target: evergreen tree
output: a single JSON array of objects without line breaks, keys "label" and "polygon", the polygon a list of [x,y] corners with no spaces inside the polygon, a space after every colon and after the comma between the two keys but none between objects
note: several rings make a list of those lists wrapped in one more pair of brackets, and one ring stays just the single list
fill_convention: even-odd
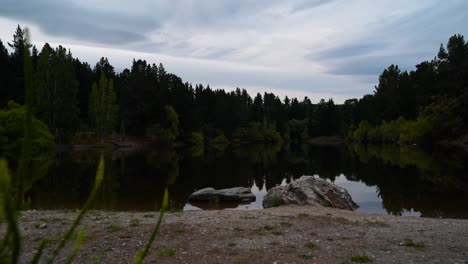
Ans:
[{"label": "evergreen tree", "polygon": [[75,75],[71,53],[67,52],[66,49],[60,46],[54,50],[46,42],[39,56],[37,64],[37,71],[35,75],[36,93],[35,108],[39,118],[47,124],[59,143],[66,143],[77,129],[79,124],[79,113],[77,97],[77,92],[78,84]]},{"label": "evergreen tree", "polygon": [[101,73],[99,84],[93,83],[89,101],[89,115],[91,118],[95,127],[98,136],[101,142],[115,129],[116,124],[117,120],[118,108],[116,96],[113,85],[113,79],[108,80],[105,76],[104,72]]},{"label": "evergreen tree", "polygon": [[14,35],[13,36],[13,42],[7,44],[13,49],[13,53],[10,55],[11,79],[12,77],[11,87],[8,88],[8,98],[15,101],[19,103],[24,103],[24,69],[25,43],[24,30],[18,25]]},{"label": "evergreen tree", "polygon": [[253,101],[252,109],[254,120],[258,122],[263,121],[263,101],[262,97],[260,93],[257,93],[257,94]]},{"label": "evergreen tree", "polygon": [[106,77],[106,78],[113,79],[115,78],[115,72],[114,67],[110,64],[108,59],[104,57],[102,57],[96,64],[93,70],[95,80],[99,80],[103,72]]},{"label": "evergreen tree", "polygon": [[179,119],[177,113],[172,106],[168,105],[164,107],[164,117],[161,123],[153,125],[154,126],[149,127],[147,131],[147,135],[151,140],[160,144],[167,144],[173,142],[178,138],[179,134]]},{"label": "evergreen tree", "polygon": [[0,79],[0,107],[4,106],[7,102],[8,99],[12,99],[10,94],[11,92],[11,76],[10,69],[9,54],[6,48],[1,40],[0,41],[0,72],[2,73],[2,77]]},{"label": "evergreen tree", "polygon": [[93,72],[89,64],[85,62],[82,62],[78,59],[73,59],[73,66],[75,70],[76,76],[78,83],[78,104],[80,111],[80,115],[81,119],[85,124],[89,124],[90,120],[88,114],[88,102],[93,82]]}]

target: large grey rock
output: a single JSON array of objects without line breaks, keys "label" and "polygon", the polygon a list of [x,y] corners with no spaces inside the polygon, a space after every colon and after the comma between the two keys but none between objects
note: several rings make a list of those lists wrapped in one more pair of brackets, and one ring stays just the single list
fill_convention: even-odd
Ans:
[{"label": "large grey rock", "polygon": [[302,176],[302,177],[290,183],[286,186],[277,186],[269,190],[263,201],[263,207],[266,208],[289,204],[304,205],[316,205],[351,210],[358,208],[358,206],[352,199],[348,192],[343,188],[339,187],[334,184],[322,179],[312,176]]},{"label": "large grey rock", "polygon": [[212,201],[221,202],[225,201],[232,202],[238,202],[245,203],[255,201],[256,197],[251,191],[250,188],[242,187],[237,187],[225,189],[216,190],[213,188],[209,187],[207,188],[201,189],[191,194],[189,198],[190,201]]}]

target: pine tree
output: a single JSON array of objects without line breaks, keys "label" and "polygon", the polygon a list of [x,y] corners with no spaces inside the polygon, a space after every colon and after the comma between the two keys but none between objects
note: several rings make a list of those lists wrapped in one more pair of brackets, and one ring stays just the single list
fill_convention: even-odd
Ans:
[{"label": "pine tree", "polygon": [[79,113],[77,95],[78,83],[75,76],[75,72],[73,67],[72,56],[64,47],[60,46],[54,50],[46,42],[39,56],[37,63],[37,71],[35,75],[36,94],[35,97],[35,108],[39,118],[48,125],[51,131],[55,136],[58,142],[65,143],[69,140],[78,127],[79,119]]},{"label": "pine tree", "polygon": [[93,83],[89,101],[89,115],[93,122],[97,133],[101,142],[112,132],[116,125],[118,109],[117,100],[113,85],[113,79],[108,80],[103,71],[101,73],[99,84]]},{"label": "pine tree", "polygon": [[[24,30],[18,25],[14,35],[13,36],[13,42],[8,44],[13,50],[13,52],[10,56],[11,70],[12,80],[11,87],[9,87],[9,99],[10,99],[22,104],[24,101],[24,67],[25,44]],[[30,49],[26,46],[26,50]]]},{"label": "pine tree", "polygon": [[11,82],[10,78],[11,78],[9,63],[9,55],[7,50],[2,41],[0,39],[0,72],[2,73],[2,77],[0,79],[0,107],[4,106],[9,99],[11,99],[9,95],[11,87],[10,88]]}]

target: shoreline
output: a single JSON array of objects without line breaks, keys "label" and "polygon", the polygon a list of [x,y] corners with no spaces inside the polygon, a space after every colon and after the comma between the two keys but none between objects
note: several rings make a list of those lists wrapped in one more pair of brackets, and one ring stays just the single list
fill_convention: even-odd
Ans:
[{"label": "shoreline", "polygon": [[[374,263],[468,263],[468,220],[426,218],[407,216],[403,217],[342,210],[331,208],[303,206],[283,206],[258,210],[187,211],[166,213],[161,227],[145,263],[320,263],[353,263],[352,258],[358,256],[366,256]],[[89,211],[82,222],[87,228],[82,246],[74,263],[133,263],[137,251],[143,248],[156,222],[158,212],[119,212]],[[47,237],[54,246],[70,225],[76,215],[74,211],[23,211],[19,217],[20,229],[23,239],[22,263],[29,262],[41,240]],[[65,259],[71,251],[74,242],[69,242],[58,260],[59,262]],[[46,248],[45,255],[50,254],[52,246]]]}]

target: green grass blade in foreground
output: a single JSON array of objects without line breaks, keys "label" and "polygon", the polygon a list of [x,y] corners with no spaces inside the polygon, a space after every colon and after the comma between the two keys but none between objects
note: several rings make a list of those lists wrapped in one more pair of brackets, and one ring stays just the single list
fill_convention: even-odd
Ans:
[{"label": "green grass blade in foreground", "polygon": [[[14,264],[18,262],[18,259],[20,251],[20,239],[18,227],[17,222],[17,215],[11,200],[11,178],[8,169],[7,163],[4,159],[0,159],[0,203],[1,201],[0,210],[0,214],[2,222],[5,221],[7,225],[7,230],[0,249],[1,254],[0,257],[9,259],[9,262]],[[1,261],[7,263],[6,259],[0,259]]]},{"label": "green grass blade in foreground", "polygon": [[33,109],[32,111],[34,96],[33,69],[30,51],[29,48],[31,47],[28,27],[24,29],[23,65],[25,97],[25,103],[24,105],[26,110],[24,122],[23,121],[24,130],[22,146],[17,177],[16,183],[19,185],[15,187],[18,189],[16,196],[16,209],[19,210],[23,201],[23,185],[26,178],[30,173],[31,168],[32,138],[33,133],[32,128]]},{"label": "green grass blade in foreground", "polygon": [[152,232],[148,241],[143,251],[138,252],[135,263],[136,262],[138,264],[142,264],[144,259],[148,253],[151,246],[159,230],[164,214],[168,207],[169,201],[169,195],[167,187],[166,187],[164,192],[162,204],[160,211],[159,217],[156,225]]},{"label": "green grass blade in foreground", "polygon": [[75,258],[81,247],[83,241],[85,230],[86,232],[86,227],[83,227],[79,233],[76,240],[75,245],[72,252],[65,263],[67,264],[71,264]]},{"label": "green grass blade in foreground", "polygon": [[31,260],[31,264],[35,264],[39,263],[39,261],[48,242],[46,239],[43,239],[40,244],[37,250],[35,255],[34,256],[32,262]]},{"label": "green grass blade in foreground", "polygon": [[89,208],[94,200],[97,192],[102,182],[104,175],[104,159],[102,155],[101,155],[97,171],[94,185],[90,194],[79,214],[68,231],[63,238],[60,243],[54,251],[52,256],[47,263],[53,263],[55,259],[60,252],[63,248],[68,240],[70,240],[75,230],[78,226]]}]

